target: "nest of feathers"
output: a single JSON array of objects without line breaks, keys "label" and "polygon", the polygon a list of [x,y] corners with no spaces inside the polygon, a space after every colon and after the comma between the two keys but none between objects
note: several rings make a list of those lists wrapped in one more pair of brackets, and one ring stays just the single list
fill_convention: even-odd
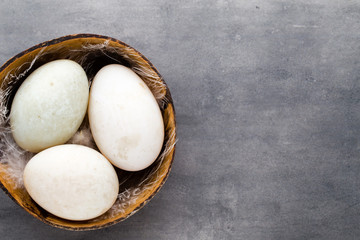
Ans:
[{"label": "nest of feathers", "polygon": [[[12,136],[10,125],[10,107],[14,96],[21,83],[37,68],[47,62],[58,59],[70,59],[80,64],[87,74],[90,84],[97,71],[103,66],[114,63],[121,64],[131,69],[142,78],[152,92],[162,111],[169,100],[165,93],[166,85],[155,72],[150,70],[140,61],[124,48],[117,48],[109,45],[109,40],[104,40],[103,42],[94,44],[85,41],[80,48],[59,47],[48,49],[44,46],[32,59],[32,61],[26,62],[15,69],[8,70],[0,86],[0,163],[7,167],[0,168],[0,174],[6,175],[6,180],[12,183],[13,188],[25,190],[23,182],[23,171],[27,162],[35,155],[22,149],[16,144]],[[154,184],[162,177],[157,170],[161,165],[164,158],[174,147],[176,141],[175,136],[175,128],[166,135],[161,153],[151,167],[139,172],[127,172],[116,168],[120,184],[120,189],[117,200],[110,210],[92,221],[97,221],[102,218],[110,218],[122,212],[128,206],[134,203],[141,192],[152,189]],[[83,123],[75,134],[67,143],[84,145],[94,149],[98,150],[92,136],[87,117],[85,117]]]}]

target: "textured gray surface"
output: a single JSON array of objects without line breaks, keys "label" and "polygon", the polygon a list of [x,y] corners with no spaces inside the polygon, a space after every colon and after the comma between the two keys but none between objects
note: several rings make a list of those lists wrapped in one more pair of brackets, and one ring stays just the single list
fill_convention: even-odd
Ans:
[{"label": "textured gray surface", "polygon": [[360,1],[313,1],[225,1],[124,1],[16,1],[2,0],[0,4],[0,63],[4,62],[17,53],[40,42],[64,35],[83,32],[107,35],[124,41],[137,49],[150,59],[167,81],[174,98],[177,115],[179,141],[172,171],[164,187],[148,205],[129,219],[112,227],[92,232],[70,232],[50,227],[33,218],[10,200],[5,194],[0,193],[0,239],[253,239],[357,239],[360,234],[360,73],[359,69],[360,41]]}]

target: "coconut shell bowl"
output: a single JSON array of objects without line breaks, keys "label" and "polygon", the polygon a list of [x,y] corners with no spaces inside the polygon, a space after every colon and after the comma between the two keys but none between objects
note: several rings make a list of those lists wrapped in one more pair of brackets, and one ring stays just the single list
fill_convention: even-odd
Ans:
[{"label": "coconut shell bowl", "polygon": [[[89,34],[76,34],[62,37],[39,44],[18,54],[6,62],[0,69],[0,88],[2,95],[0,99],[0,104],[2,113],[0,131],[4,131],[1,135],[0,162],[0,186],[9,197],[34,217],[49,225],[60,228],[77,231],[98,229],[113,225],[126,219],[139,210],[149,201],[153,198],[165,182],[169,174],[174,157],[176,134],[175,114],[173,103],[169,89],[161,76],[151,62],[135,49],[124,43],[111,37]],[[22,171],[29,157],[27,153],[19,154],[19,159],[11,160],[7,159],[4,151],[8,151],[6,146],[12,142],[8,119],[12,101],[17,90],[23,81],[36,69],[46,63],[58,59],[69,59],[77,62],[84,68],[90,82],[99,69],[106,65],[116,63],[131,68],[149,87],[158,103],[162,114],[165,130],[165,136],[162,149],[158,157],[153,164],[143,170],[135,172],[130,172],[115,168],[119,179],[120,185],[118,198],[112,208],[102,215],[94,219],[83,221],[71,221],[55,216],[43,209],[35,202],[31,198],[23,186],[22,177]],[[82,126],[86,126],[86,116],[84,122]]]}]

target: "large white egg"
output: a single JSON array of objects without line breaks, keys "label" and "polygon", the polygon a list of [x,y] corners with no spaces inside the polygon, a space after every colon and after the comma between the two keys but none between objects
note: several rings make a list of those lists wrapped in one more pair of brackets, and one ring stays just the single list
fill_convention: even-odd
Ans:
[{"label": "large white egg", "polygon": [[79,64],[73,61],[64,59],[50,62],[38,68],[25,79],[16,93],[11,107],[10,120],[13,137],[18,145],[24,149],[33,152],[38,152],[46,148],[64,143],[70,139],[80,126],[86,113],[89,95],[89,91],[88,80],[85,72]]},{"label": "large white egg", "polygon": [[119,185],[117,175],[114,168],[106,158],[98,152],[90,148],[81,145],[69,144],[52,147],[41,152],[34,156],[27,164],[24,171],[24,184],[27,191],[34,201],[47,211],[59,217],[70,220],[86,220],[94,218],[106,212],[114,203],[118,195]]},{"label": "large white egg", "polygon": [[90,93],[88,113],[91,130],[95,141],[102,154],[106,156],[115,166],[128,171],[136,171],[141,170],[149,166],[155,161],[161,150],[164,139],[164,125],[162,115],[159,107],[152,93],[139,76],[130,69],[124,66],[116,64],[112,64],[104,67],[96,74],[91,87]]}]

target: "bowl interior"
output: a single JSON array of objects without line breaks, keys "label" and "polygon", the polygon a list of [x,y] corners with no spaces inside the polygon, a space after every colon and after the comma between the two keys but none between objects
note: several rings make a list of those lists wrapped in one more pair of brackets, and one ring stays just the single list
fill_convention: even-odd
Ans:
[{"label": "bowl interior", "polygon": [[0,185],[11,198],[28,212],[40,220],[53,226],[73,230],[83,230],[100,228],[114,224],[125,219],[134,213],[150,200],[160,188],[167,178],[173,160],[176,135],[175,128],[175,115],[171,96],[168,88],[160,75],[150,62],[135,49],[115,39],[103,36],[86,34],[78,34],[64,37],[46,42],[33,47],[19,54],[4,64],[0,69],[0,85],[2,90],[11,89],[10,93],[4,103],[10,108],[12,100],[18,88],[28,75],[40,66],[47,62],[58,59],[71,59],[82,65],[91,81],[98,70],[107,64],[119,63],[133,69],[144,81],[150,88],[158,102],[163,116],[165,128],[165,138],[162,150],[158,158],[150,167],[138,172],[127,172],[116,168],[120,183],[119,196],[113,207],[103,215],[94,219],[86,221],[71,221],[59,218],[47,212],[37,205],[30,197],[23,186],[18,186],[15,179],[9,174],[12,169],[0,155]]}]

